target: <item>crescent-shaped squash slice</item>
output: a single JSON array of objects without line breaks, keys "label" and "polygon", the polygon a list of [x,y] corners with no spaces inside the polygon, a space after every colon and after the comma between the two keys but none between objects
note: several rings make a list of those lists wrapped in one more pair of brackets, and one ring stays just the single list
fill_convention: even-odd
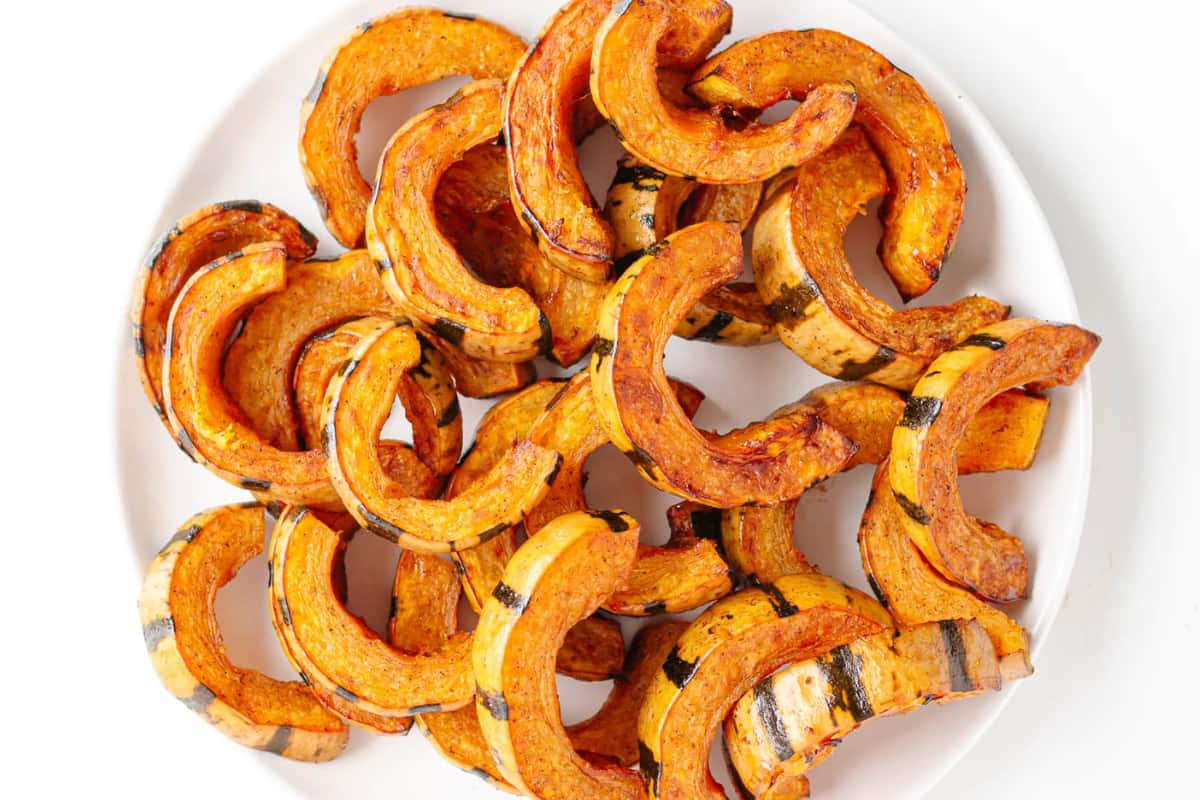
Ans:
[{"label": "crescent-shaped squash slice", "polygon": [[[1049,407],[1049,399],[1015,390],[995,396],[970,421],[958,450],[958,474],[1028,468],[1035,457]],[[785,574],[808,572],[814,570],[794,544],[794,522],[798,498],[768,507],[745,506],[721,511],[721,542],[729,566],[750,581],[772,581]],[[894,428],[904,412],[905,398],[899,391],[875,384],[834,382],[812,390],[791,408],[808,408],[856,443],[860,449],[842,471],[864,464],[878,464],[888,457]]]},{"label": "crescent-shaped squash slice", "polygon": [[833,746],[868,720],[911,712],[931,702],[944,703],[1001,688],[1001,678],[995,652],[985,631],[975,621],[943,620],[868,636],[837,647],[823,655],[790,665],[757,685],[739,700],[724,722],[724,734],[731,761],[743,783],[755,797],[777,797],[771,790],[780,779],[793,786],[801,781],[807,771],[833,752]]},{"label": "crescent-shaped squash slice", "polygon": [[915,79],[868,46],[839,32],[817,29],[778,31],[740,41],[698,66],[686,90],[708,106],[756,111],[782,98],[804,96],[811,88],[832,81],[849,81],[856,87],[858,100],[854,118],[866,130],[888,169],[892,191],[883,208],[884,235],[878,249],[885,268],[905,301],[923,294],[937,281],[944,260],[952,248],[962,216],[966,185],[964,172],[951,144],[949,132],[940,111]]},{"label": "crescent-shaped squash slice", "polygon": [[291,382],[301,349],[310,338],[348,320],[372,314],[397,317],[401,312],[387,294],[367,251],[355,250],[334,259],[315,260],[288,265],[285,287],[256,305],[245,318],[225,357],[222,378],[226,389],[258,433],[273,446],[286,450],[301,450],[316,446],[317,439],[301,439]]},{"label": "crescent-shaped squash slice", "polygon": [[662,361],[664,348],[677,323],[705,293],[737,276],[742,266],[741,241],[736,224],[710,222],[687,227],[654,246],[617,281],[605,301],[598,318],[597,339],[590,366],[597,415],[613,443],[633,461],[645,479],[662,489],[709,506],[728,508],[752,503],[769,504],[798,496],[807,486],[839,470],[854,453],[854,444],[810,412],[785,415],[719,436],[700,432],[688,420],[668,384]]},{"label": "crescent-shaped squash slice", "polygon": [[472,82],[444,103],[409,119],[392,137],[379,164],[375,192],[367,213],[366,234],[368,247],[390,294],[407,312],[473,357],[504,361],[525,361],[547,351],[552,343],[551,324],[524,289],[491,287],[477,278],[437,225],[436,191],[443,174],[475,146],[494,140],[500,132],[503,82],[495,80]]},{"label": "crescent-shaped squash slice", "polygon": [[474,546],[514,525],[544,495],[561,459],[558,454],[525,441],[511,448],[499,464],[471,489],[452,500],[427,500],[403,496],[382,468],[377,451],[378,435],[389,414],[402,374],[419,366],[420,347],[410,325],[382,322],[362,337],[329,383],[324,404],[322,442],[333,484],[349,512],[366,528],[409,549],[431,552],[445,552]]},{"label": "crescent-shaped squash slice", "polygon": [[684,632],[655,677],[638,718],[640,764],[652,798],[724,798],[724,792],[708,770],[709,752],[722,719],[743,694],[785,663],[811,658],[855,639],[893,627],[891,618],[877,602],[829,577],[815,574],[785,576],[776,582],[745,589],[717,602],[702,614]]},{"label": "crescent-shaped squash slice", "polygon": [[636,558],[639,525],[630,516],[613,510],[565,514],[526,542],[507,563],[502,580],[482,609],[472,652],[476,683],[476,708],[481,728],[501,774],[521,792],[547,800],[588,797],[637,799],[644,796],[642,781],[635,769],[589,762],[574,750],[562,724],[554,677],[554,657],[570,627],[596,610],[609,593],[623,584]]},{"label": "crescent-shaped squash slice", "polygon": [[503,27],[486,20],[425,8],[404,8],[362,24],[326,57],[301,108],[299,155],[305,179],[331,234],[347,248],[364,246],[364,219],[372,189],[358,170],[356,139],[365,109],[375,99],[451,76],[469,76],[477,79],[506,77],[526,49],[521,39]]},{"label": "crescent-shaped squash slice", "polygon": [[499,287],[518,287],[527,291],[546,317],[551,328],[551,345],[547,355],[566,367],[587,355],[593,343],[596,312],[607,290],[606,284],[584,281],[556,268],[546,260],[519,221],[513,209],[507,182],[508,171],[506,151],[502,145],[486,143],[472,149],[446,172],[438,186],[435,202],[440,230],[478,276],[491,285]]},{"label": "crescent-shaped squash slice", "polygon": [[291,216],[269,204],[249,200],[224,202],[203,207],[180,219],[152,245],[144,259],[135,284],[131,305],[131,326],[139,378],[147,398],[165,424],[167,420],[162,397],[162,362],[169,315],[177,295],[188,279],[204,265],[256,242],[278,241],[283,243],[291,260],[304,260],[317,248],[317,239]]},{"label": "crescent-shaped squash slice", "polygon": [[993,396],[1009,388],[1035,383],[1043,388],[1072,383],[1078,377],[1101,341],[1098,336],[1082,328],[1030,319],[1013,319],[982,328],[937,360],[913,390],[893,434],[889,483],[902,510],[905,529],[930,564],[946,577],[993,601],[1013,601],[1025,593],[1028,574],[1023,543],[993,524],[970,517],[964,512],[956,481],[955,454],[966,429],[980,407]]},{"label": "crescent-shaped squash slice", "polygon": [[238,320],[250,306],[285,287],[287,253],[282,243],[251,244],[209,264],[190,278],[178,294],[169,319],[163,366],[163,395],[171,429],[184,452],[222,479],[268,499],[337,507],[337,498],[319,451],[289,452],[273,447],[259,435],[227,393],[221,381],[221,361],[225,345]]},{"label": "crescent-shaped squash slice", "polygon": [[264,535],[263,508],[255,503],[214,508],[194,516],[170,539],[150,564],[138,599],[139,613],[151,664],[168,691],[193,711],[239,744],[302,761],[325,761],[336,757],[345,746],[349,731],[343,722],[324,708],[302,683],[276,680],[256,671],[235,666],[228,660],[214,606],[216,592],[233,578],[244,563],[262,552]]},{"label": "crescent-shaped squash slice", "polygon": [[[762,184],[718,186],[704,185],[669,176],[626,155],[621,160],[609,191],[605,214],[613,227],[616,257],[615,268],[620,275],[649,248],[681,227],[703,221],[735,222],[744,231],[753,219],[762,195]],[[732,283],[716,289],[691,308],[673,332],[679,337],[737,345],[753,345],[775,339],[774,324],[753,284]],[[690,220],[682,219],[686,208]]]},{"label": "crescent-shaped squash slice", "polygon": [[431,343],[441,354],[454,378],[454,386],[459,395],[471,398],[489,398],[519,390],[537,379],[536,369],[532,361],[520,362],[503,362],[474,358],[463,352],[460,348],[437,336],[428,327],[422,326],[421,337]]},{"label": "crescent-shaped squash slice", "polygon": [[947,619],[974,619],[984,628],[993,643],[1004,680],[1013,680],[1032,674],[1027,633],[1014,620],[962,587],[947,580],[924,559],[905,531],[901,518],[904,514],[888,485],[889,461],[885,459],[877,468],[873,478],[871,491],[859,530],[858,541],[864,570],[873,591],[890,612],[898,624],[910,626]]},{"label": "crescent-shaped squash slice", "polygon": [[934,358],[978,328],[1007,317],[1008,307],[984,297],[971,296],[946,305],[896,311],[857,282],[844,250],[843,237],[850,223],[869,200],[887,192],[887,177],[861,128],[854,127],[826,152],[795,169],[792,192],[778,191],[766,204],[754,229],[752,255],[755,281],[785,345],[819,371],[843,380],[865,379],[902,389],[911,389]]},{"label": "crescent-shaped squash slice", "polygon": [[612,124],[627,151],[666,173],[716,184],[759,182],[817,155],[834,142],[851,121],[857,104],[854,85],[839,78],[811,89],[797,109],[784,121],[763,125],[751,122],[738,130],[707,109],[682,108],[669,103],[660,93],[657,71],[660,64],[659,50],[670,50],[675,65],[697,66],[714,44],[729,30],[733,10],[722,0],[643,0],[615,4],[597,34],[592,51],[591,93],[598,109]]},{"label": "crescent-shaped squash slice", "polygon": [[679,621],[668,621],[646,626],[639,630],[632,642],[621,672],[613,678],[613,687],[601,708],[592,717],[565,728],[574,749],[589,756],[601,756],[623,766],[632,767],[638,763],[637,733],[637,715],[653,677],[660,670],[665,659],[689,623]]}]

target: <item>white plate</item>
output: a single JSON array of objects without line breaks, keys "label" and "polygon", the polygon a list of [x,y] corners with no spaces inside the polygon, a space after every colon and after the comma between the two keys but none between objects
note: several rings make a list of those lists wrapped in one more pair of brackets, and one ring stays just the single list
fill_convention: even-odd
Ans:
[{"label": "white plate", "polygon": [[[796,5],[743,0],[736,5],[733,39],[784,27],[838,29],[872,45],[916,77],[943,109],[968,176],[969,202],[956,249],[937,288],[920,302],[943,302],[976,291],[1012,303],[1014,314],[1077,322],[1076,304],[1056,245],[1034,196],[1002,143],[974,105],[926,59],[866,13],[846,2],[815,0]],[[269,201],[294,213],[316,233],[324,228],[302,181],[295,148],[299,107],[323,56],[357,23],[391,8],[372,1],[330,20],[256,78],[220,119],[191,162],[181,168],[176,193],[165,203],[160,230],[194,207],[215,201],[248,197]],[[1091,402],[1087,376],[1073,387],[1056,390],[1039,457],[1030,472],[971,477],[963,481],[964,500],[971,511],[1021,536],[1031,557],[1032,597],[1010,609],[1031,634],[1035,661],[1064,592],[1080,537],[1090,469]],[[1004,692],[866,725],[812,773],[814,796],[827,798],[914,797],[924,794],[970,748],[1001,710],[1013,689]],[[189,462],[165,435],[134,378],[131,350],[123,354],[118,394],[119,467],[132,545],[142,568],[182,520],[200,509],[246,497]],[[450,798],[493,797],[493,790],[441,760],[419,734],[390,740],[356,730],[344,755],[328,765],[307,765],[251,753],[296,791],[308,796],[396,797],[397,793]],[[703,388],[708,396],[697,422],[723,430],[758,418],[826,380],[780,345],[743,350],[674,340],[667,351],[668,371]],[[796,540],[824,571],[867,591],[854,539],[871,472],[864,468],[833,479],[800,503]],[[264,601],[265,568],[258,558],[219,596],[218,609],[233,660],[286,679],[291,676],[270,629]],[[589,497],[595,506],[622,506],[642,520],[652,542],[665,538],[662,512],[672,501],[641,481],[628,463],[610,448],[592,458]],[[365,534],[350,547],[351,606],[377,626],[384,617],[396,549]],[[463,81],[446,81],[376,103],[369,109],[360,145],[369,173],[388,135],[408,115],[442,99]],[[559,0],[494,5],[477,0],[454,0],[454,10],[480,13],[531,39]],[[866,284],[885,298],[896,298],[873,254],[879,225],[870,214],[852,227],[848,246]],[[602,198],[620,149],[606,129],[584,145],[585,173]],[[587,716],[600,703],[609,684],[586,685],[560,678],[567,722]],[[487,403],[463,402],[468,437]],[[334,252],[331,236],[323,235],[322,253]],[[231,761],[240,750],[230,742]]]}]

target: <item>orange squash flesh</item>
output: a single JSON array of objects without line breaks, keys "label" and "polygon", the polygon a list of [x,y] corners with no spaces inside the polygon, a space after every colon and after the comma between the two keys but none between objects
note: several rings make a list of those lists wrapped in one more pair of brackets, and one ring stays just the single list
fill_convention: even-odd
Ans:
[{"label": "orange squash flesh", "polygon": [[788,575],[776,582],[746,589],[721,600],[702,613],[682,635],[654,679],[641,710],[638,723],[640,763],[651,798],[724,798],[724,791],[708,771],[708,755],[720,723],[741,696],[785,663],[811,658],[860,637],[892,628],[892,621],[885,610],[865,595],[823,575]]},{"label": "orange squash flesh", "polygon": [[882,210],[884,234],[878,250],[887,271],[905,301],[925,293],[938,279],[943,262],[952,249],[961,220],[966,189],[965,174],[951,144],[945,119],[916,80],[865,44],[835,31],[815,29],[800,31],[778,31],[740,41],[697,67],[686,90],[706,105],[755,111],[783,98],[804,96],[812,88],[833,80],[848,80],[856,87],[858,103],[853,120],[862,125],[885,162],[893,191]]},{"label": "orange squash flesh", "polygon": [[202,207],[179,220],[151,246],[143,261],[134,287],[130,315],[138,376],[147,398],[161,419],[167,424],[162,395],[162,362],[169,315],[177,295],[189,278],[204,265],[256,242],[282,241],[290,260],[304,260],[317,248],[317,239],[291,216],[271,205],[250,200],[224,202]]},{"label": "orange squash flesh", "polygon": [[819,371],[843,380],[865,379],[902,389],[911,389],[933,359],[976,329],[1007,317],[1008,307],[982,296],[965,297],[952,304],[896,311],[868,291],[856,279],[844,252],[843,237],[848,226],[869,200],[887,191],[886,174],[861,128],[853,127],[830,149],[795,170],[792,192],[779,191],[767,202],[754,231],[752,258],[756,284],[778,326],[779,335],[784,344]]},{"label": "orange squash flesh", "polygon": [[405,8],[377,18],[356,28],[325,60],[301,109],[299,156],[305,179],[331,234],[347,248],[364,246],[364,219],[372,190],[358,170],[355,140],[365,109],[373,100],[446,77],[464,75],[479,79],[506,77],[526,49],[521,39],[496,23],[430,9]]},{"label": "orange squash flesh", "polygon": [[851,442],[812,413],[788,414],[719,436],[703,433],[692,426],[669,390],[662,362],[663,350],[678,321],[702,294],[733,279],[741,270],[741,242],[736,225],[712,222],[693,225],[668,237],[634,265],[616,282],[599,314],[597,345],[589,366],[599,419],[614,444],[634,461],[643,477],[659,488],[706,505],[725,508],[754,503],[769,504],[798,496],[807,486],[839,470],[856,450]]},{"label": "orange squash flesh", "polygon": [[[679,108],[663,99],[657,82],[658,50],[673,52],[675,64],[694,67],[729,29],[733,12],[723,0],[643,0],[615,5],[596,36],[592,55],[591,92],[597,107],[612,124],[627,151],[665,173],[715,184],[761,182],[820,153],[840,135],[853,117],[857,96],[853,84],[839,79],[813,88],[787,120],[767,125],[752,123],[737,131],[707,109]],[[672,47],[664,47],[663,38],[669,38]],[[683,31],[702,35],[684,36]]]},{"label": "orange squash flesh", "polygon": [[214,607],[216,592],[233,578],[243,564],[262,552],[264,528],[263,508],[255,503],[214,508],[190,518],[152,560],[137,603],[147,649],[153,668],[168,691],[193,711],[239,744],[302,761],[324,761],[336,757],[345,746],[349,733],[343,721],[324,709],[302,683],[276,680],[254,670],[236,667],[227,657]]},{"label": "orange squash flesh", "polygon": [[184,452],[222,479],[273,500],[335,506],[338,500],[319,451],[289,452],[272,447],[253,428],[225,390],[220,379],[222,353],[232,329],[248,307],[286,285],[286,251],[281,243],[252,244],[206,266],[204,270],[193,275],[179,292],[169,320],[163,368],[164,401],[171,429]]},{"label": "orange squash flesh", "polygon": [[473,357],[503,361],[523,362],[550,349],[552,337],[549,321],[523,289],[490,287],[472,275],[462,257],[438,228],[435,198],[438,185],[444,173],[474,147],[495,140],[500,131],[503,82],[490,80],[471,83],[444,103],[412,118],[393,135],[379,164],[375,192],[367,212],[366,241],[389,293],[407,312]]},{"label": "orange squash flesh", "polygon": [[489,398],[519,390],[537,380],[537,371],[532,361],[520,362],[503,362],[474,358],[463,352],[460,348],[437,336],[426,326],[420,332],[421,337],[431,343],[441,354],[454,378],[455,390],[462,396],[472,398]]},{"label": "orange squash flesh", "polygon": [[1024,596],[1029,572],[1022,542],[995,525],[966,515],[957,490],[954,455],[967,427],[979,408],[996,394],[1013,387],[1036,384],[1045,387],[1071,383],[1078,378],[1101,339],[1083,328],[1028,319],[1013,319],[979,329],[953,349],[939,357],[916,386],[893,433],[889,482],[899,504],[906,511],[902,516],[906,530],[929,563],[944,576],[989,599],[1002,603]]}]

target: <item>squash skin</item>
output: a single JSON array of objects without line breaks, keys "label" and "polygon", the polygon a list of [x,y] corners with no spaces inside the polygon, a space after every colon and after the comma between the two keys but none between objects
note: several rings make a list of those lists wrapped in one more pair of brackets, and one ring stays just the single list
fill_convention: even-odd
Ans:
[{"label": "squash skin", "polygon": [[415,334],[406,322],[381,321],[371,333],[364,335],[331,379],[325,396],[322,442],[331,481],[351,514],[367,529],[402,546],[424,552],[447,552],[474,546],[516,523],[548,490],[548,480],[556,470],[561,459],[556,453],[526,442],[513,446],[502,461],[478,484],[454,500],[426,500],[394,495],[378,458],[376,443],[391,408],[401,374],[418,366],[420,349]]},{"label": "squash skin", "polygon": [[180,219],[152,245],[143,260],[133,291],[130,314],[138,377],[148,400],[165,425],[169,428],[162,397],[162,374],[163,350],[170,311],[183,284],[204,265],[256,242],[281,241],[287,249],[289,258],[302,261],[316,250],[318,240],[290,215],[271,205],[252,200],[222,202],[202,207]]},{"label": "squash skin", "polygon": [[299,157],[305,180],[331,235],[349,249],[364,246],[365,217],[372,189],[358,170],[355,140],[365,108],[375,99],[447,77],[463,74],[478,79],[506,77],[526,49],[521,39],[503,27],[483,19],[468,19],[434,9],[406,8],[376,18],[357,27],[322,63],[312,88],[301,106]]},{"label": "squash skin", "polygon": [[489,79],[469,84],[444,103],[411,118],[393,135],[380,162],[376,177],[376,188],[367,212],[366,235],[368,248],[377,265],[387,291],[406,312],[472,356],[491,360],[521,362],[550,350],[553,335],[548,320],[524,289],[491,287],[474,277],[463,259],[438,228],[434,196],[443,174],[474,147],[496,139],[500,132],[504,83]]},{"label": "squash skin", "polygon": [[264,528],[263,508],[254,502],[211,509],[191,517],[160,551],[149,566],[137,604],[151,664],[169,692],[228,737],[243,745],[301,761],[327,761],[339,755],[346,743],[349,731],[343,722],[323,708],[302,683],[278,681],[254,670],[240,668],[228,662],[213,606],[216,592],[236,574],[242,564],[262,552]]},{"label": "squash skin", "polygon": [[863,126],[885,163],[893,190],[881,211],[885,231],[878,250],[884,266],[905,302],[926,292],[937,282],[943,262],[952,250],[962,216],[966,189],[965,174],[953,148],[944,118],[917,81],[867,45],[835,31],[816,29],[801,31],[780,31],[741,40],[697,67],[686,90],[706,105],[726,108],[758,110],[782,98],[803,95],[810,88],[830,80],[848,80],[856,87],[858,103],[853,120]]},{"label": "squash skin", "polygon": [[[598,109],[613,125],[627,150],[645,162],[669,174],[716,184],[762,181],[821,152],[837,138],[851,121],[857,101],[854,85],[841,79],[812,88],[801,105],[785,121],[768,125],[751,124],[737,131],[706,109],[679,108],[663,98],[658,85],[656,50],[663,51],[663,37],[675,37],[672,63],[685,67],[697,66],[711,48],[729,29],[733,12],[723,0],[646,0],[615,5],[597,34],[592,53],[591,93]],[[691,29],[698,35],[682,36],[681,31]]]},{"label": "squash skin", "polygon": [[650,798],[724,798],[724,791],[708,771],[708,754],[722,719],[742,695],[785,663],[811,658],[854,639],[892,628],[891,616],[873,600],[831,578],[815,574],[785,576],[774,583],[747,588],[717,602],[698,617],[682,635],[652,683],[638,720],[640,762]]},{"label": "squash skin", "polygon": [[547,800],[586,797],[634,799],[644,796],[641,778],[634,769],[589,762],[574,751],[562,725],[554,680],[554,656],[570,627],[596,610],[606,595],[624,582],[637,556],[638,522],[620,511],[576,512],[557,519],[520,548],[506,566],[503,577],[481,611],[472,654],[477,687],[476,710],[482,730],[500,772],[518,791]]},{"label": "squash skin", "polygon": [[824,655],[791,665],[768,678],[740,699],[723,724],[730,759],[743,783],[756,796],[780,796],[771,789],[783,778],[786,784],[798,784],[810,769],[833,752],[833,746],[868,720],[912,712],[931,702],[944,703],[1001,688],[1001,678],[995,652],[985,631],[974,621],[946,620],[876,634],[847,643]]},{"label": "squash skin", "polygon": [[889,460],[884,460],[875,470],[871,491],[859,530],[858,540],[863,567],[873,591],[899,624],[909,626],[951,618],[973,619],[981,625],[990,637],[1000,664],[1001,675],[1006,682],[1033,674],[1027,633],[1012,619],[963,587],[948,580],[928,563],[906,533],[901,518],[903,514],[888,484]]},{"label": "squash skin", "polygon": [[826,152],[795,169],[792,192],[779,191],[766,203],[754,231],[752,257],[756,285],[778,325],[779,336],[786,346],[819,371],[842,380],[866,379],[904,390],[912,387],[935,357],[980,327],[1005,318],[1010,308],[987,298],[971,296],[947,305],[895,311],[860,285],[844,252],[843,238],[849,224],[869,200],[887,192],[886,174],[861,128],[855,126]]},{"label": "squash skin", "polygon": [[692,425],[669,390],[662,362],[662,352],[678,321],[704,293],[735,278],[742,266],[740,237],[736,225],[712,222],[687,227],[657,244],[616,282],[598,316],[597,343],[589,368],[598,416],[611,441],[632,460],[645,480],[666,491],[709,506],[727,508],[749,504],[771,504],[800,495],[807,486],[839,470],[854,453],[854,444],[810,412],[786,415],[718,436],[701,432]]},{"label": "squash skin", "polygon": [[217,476],[238,487],[257,492],[260,497],[285,503],[294,502],[337,508],[337,498],[319,451],[287,452],[271,446],[253,428],[225,390],[220,379],[221,355],[231,330],[249,306],[286,286],[286,250],[281,243],[251,244],[209,264],[192,276],[180,291],[169,318],[163,372],[164,401],[171,429],[183,451]]},{"label": "squash skin", "polygon": [[899,505],[906,510],[901,516],[906,531],[931,565],[946,577],[995,602],[1012,601],[1024,595],[1029,577],[1023,543],[993,524],[968,516],[963,509],[955,478],[953,455],[972,416],[992,396],[1011,387],[1033,384],[1043,387],[1074,383],[1101,342],[1098,336],[1080,327],[1016,318],[982,328],[937,359],[913,390],[893,434],[889,483]]}]

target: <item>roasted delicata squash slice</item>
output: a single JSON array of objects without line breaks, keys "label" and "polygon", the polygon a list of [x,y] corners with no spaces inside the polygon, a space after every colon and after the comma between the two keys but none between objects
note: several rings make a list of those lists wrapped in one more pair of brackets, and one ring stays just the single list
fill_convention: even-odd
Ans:
[{"label": "roasted delicata squash slice", "polygon": [[[1029,468],[1036,454],[1049,406],[1048,398],[1016,390],[999,394],[982,407],[968,425],[957,454],[959,474]],[[724,555],[730,567],[750,581],[772,581],[783,575],[814,570],[794,544],[794,522],[798,498],[766,507],[744,506],[719,512]],[[842,471],[864,464],[877,464],[888,458],[893,430],[903,414],[906,398],[899,391],[875,384],[834,382],[812,390],[788,410],[809,409],[857,444],[859,449]]]},{"label": "roasted delicata squash slice", "polygon": [[325,761],[336,757],[346,745],[349,730],[342,721],[324,708],[303,683],[279,681],[256,671],[235,666],[228,660],[214,606],[216,592],[233,578],[244,563],[262,552],[264,535],[263,507],[253,503],[216,508],[196,515],[186,522],[158,553],[148,569],[139,598],[139,612],[150,661],[166,689],[190,709],[239,744],[302,761]]},{"label": "roasted delicata squash slice", "polygon": [[740,699],[724,722],[725,741],[732,763],[745,787],[756,797],[777,797],[772,788],[778,783],[795,787],[805,780],[805,773],[833,751],[833,745],[870,719],[907,713],[931,702],[944,703],[1001,688],[1001,678],[995,652],[985,631],[974,621],[944,620],[869,636],[841,645],[818,657],[789,666],[760,683]]},{"label": "roasted delicata squash slice", "polygon": [[182,451],[222,479],[271,500],[337,507],[338,500],[319,451],[289,452],[273,447],[261,437],[230,397],[221,382],[221,361],[225,345],[238,320],[249,307],[286,286],[287,251],[280,242],[249,245],[213,262],[192,276],[180,291],[169,319],[163,366],[163,394],[170,427]]},{"label": "roasted delicata squash slice", "polygon": [[451,76],[469,76],[477,79],[506,77],[525,51],[525,42],[505,28],[486,20],[424,8],[404,8],[362,24],[326,58],[301,109],[299,156],[305,179],[331,234],[347,248],[360,247],[364,245],[364,220],[372,188],[358,171],[356,138],[365,109],[375,99]]},{"label": "roasted delicata squash slice", "polygon": [[485,282],[496,287],[518,287],[527,291],[546,317],[551,328],[551,344],[547,355],[563,366],[575,363],[590,351],[594,338],[596,312],[607,291],[607,284],[584,281],[556,268],[548,262],[519,222],[512,205],[507,182],[508,169],[506,151],[503,146],[486,143],[472,149],[446,172],[438,186],[435,203],[440,229],[461,256]]},{"label": "roasted delicata squash slice", "polygon": [[475,358],[464,353],[460,348],[437,336],[427,326],[421,330],[421,337],[431,343],[441,354],[454,378],[455,390],[462,396],[472,398],[489,398],[519,390],[537,380],[537,371],[532,361],[520,362],[501,362]]},{"label": "roasted delicata squash slice", "polygon": [[640,763],[651,798],[725,798],[724,791],[708,770],[709,752],[721,721],[741,696],[785,663],[816,657],[855,639],[893,628],[891,618],[877,602],[833,579],[815,574],[785,576],[776,582],[745,589],[719,601],[699,616],[682,635],[652,682],[638,720]]},{"label": "roasted delicata squash slice", "polygon": [[504,83],[495,79],[469,84],[443,104],[430,109],[409,120],[392,137],[379,164],[375,192],[367,212],[367,243],[389,293],[407,312],[473,357],[504,361],[523,362],[550,349],[553,337],[549,321],[524,289],[491,287],[471,274],[471,270],[438,227],[435,198],[439,182],[446,171],[474,147],[496,139],[500,131]]},{"label": "roasted delicata squash slice", "polygon": [[979,408],[993,396],[1009,388],[1029,384],[1044,388],[1075,382],[1101,341],[1098,336],[1077,326],[1056,324],[1030,319],[1013,319],[979,329],[949,352],[939,357],[914,388],[893,434],[889,481],[897,502],[904,511],[901,518],[910,537],[931,565],[946,577],[993,601],[1012,601],[1025,594],[1028,572],[1023,543],[993,524],[970,517],[964,512],[957,488],[954,455],[964,432]]},{"label": "roasted delicata squash slice", "polygon": [[476,708],[481,728],[501,774],[522,793],[541,798],[643,798],[642,779],[634,769],[588,761],[575,751],[562,724],[554,677],[554,657],[570,628],[598,608],[605,597],[625,581],[636,558],[639,527],[634,519],[616,510],[564,514],[528,541],[510,559],[502,579],[481,611],[472,653],[476,682]]},{"label": "roasted delicata squash slice", "polygon": [[[615,4],[596,36],[592,52],[591,93],[597,107],[612,124],[625,148],[639,159],[666,173],[715,184],[764,181],[782,170],[803,163],[828,147],[850,123],[856,107],[855,85],[839,78],[810,88],[800,106],[781,122],[763,125],[752,122],[737,129],[707,109],[682,108],[666,101],[660,92],[657,71],[667,53],[673,66],[696,67],[715,43],[729,31],[733,10],[722,0],[647,0]],[[763,108],[781,98],[775,97],[763,103]]]},{"label": "roasted delicata squash slice", "polygon": [[943,263],[953,246],[962,216],[966,185],[964,172],[951,144],[948,128],[939,110],[915,79],[863,43],[835,31],[813,29],[801,31],[779,31],[740,41],[698,66],[686,90],[708,106],[755,112],[782,97],[802,96],[812,88],[831,81],[850,81],[858,92],[854,120],[863,126],[887,168],[892,190],[882,209],[884,233],[878,249],[884,266],[905,301],[925,293],[937,281]]},{"label": "roasted delicata squash slice", "polygon": [[147,398],[166,425],[167,419],[163,404],[162,379],[163,347],[167,337],[168,318],[177,295],[189,278],[203,266],[256,242],[281,241],[291,260],[304,260],[317,248],[317,239],[291,216],[269,204],[248,200],[223,202],[200,208],[179,220],[153,244],[143,261],[134,289],[131,306],[131,325],[139,378]]},{"label": "roasted delicata squash slice", "polygon": [[544,495],[562,457],[530,442],[522,442],[511,448],[502,461],[471,489],[452,500],[425,500],[400,495],[380,463],[377,445],[380,431],[389,414],[402,374],[419,366],[421,348],[410,325],[382,321],[359,341],[330,382],[325,403],[322,440],[333,484],[349,512],[366,528],[409,549],[440,553],[473,546],[510,528]]},{"label": "roasted delicata squash slice", "polygon": [[853,443],[811,413],[787,414],[719,436],[698,431],[689,421],[669,388],[662,361],[664,347],[678,322],[705,293],[737,276],[742,268],[741,240],[736,224],[710,222],[687,227],[659,243],[616,281],[598,316],[597,341],[589,368],[598,416],[611,441],[635,463],[641,475],[658,488],[706,505],[726,508],[753,503],[770,504],[798,496],[809,485],[839,470],[854,453]]},{"label": "roasted delicata squash slice", "polygon": [[[735,222],[744,231],[753,219],[762,195],[762,184],[718,186],[706,185],[669,176],[626,155],[621,160],[609,191],[605,211],[615,234],[616,272],[620,275],[649,248],[681,227],[703,221]],[[726,344],[753,345],[775,339],[774,324],[753,284],[733,283],[715,290],[694,306],[676,328],[674,335]],[[685,208],[689,219],[683,220]]]},{"label": "roasted delicata squash slice", "polygon": [[947,619],[973,619],[983,627],[992,641],[1004,681],[1018,679],[1032,674],[1027,633],[1016,622],[969,591],[946,579],[928,563],[906,533],[901,517],[905,514],[888,486],[889,461],[885,460],[876,469],[869,498],[859,530],[858,539],[864,570],[873,591],[900,625],[911,626]]},{"label": "roasted delicata squash slice", "polygon": [[861,128],[853,127],[830,149],[795,170],[793,189],[779,191],[765,204],[753,233],[752,260],[756,284],[778,326],[779,335],[784,344],[817,370],[842,380],[869,380],[902,389],[910,389],[937,355],[968,336],[973,330],[1007,317],[1009,308],[985,297],[971,296],[943,306],[895,310],[865,289],[855,278],[844,251],[843,238],[850,223],[870,199],[887,193],[887,176]]}]

